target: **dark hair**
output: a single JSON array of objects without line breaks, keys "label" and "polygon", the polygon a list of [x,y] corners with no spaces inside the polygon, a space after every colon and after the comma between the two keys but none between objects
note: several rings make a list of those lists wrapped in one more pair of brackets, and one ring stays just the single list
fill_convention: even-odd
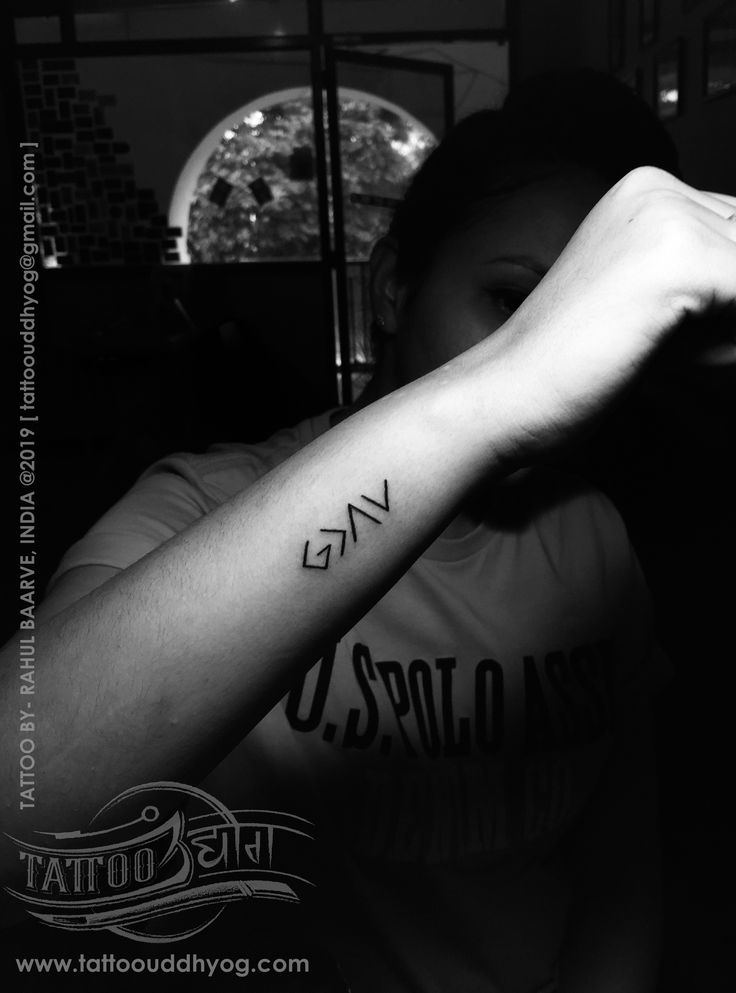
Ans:
[{"label": "dark hair", "polygon": [[469,219],[480,202],[575,164],[591,170],[613,185],[630,170],[641,165],[653,165],[679,176],[676,146],[651,109],[631,89],[610,75],[587,69],[547,73],[530,79],[511,92],[500,110],[481,110],[460,121],[431,153],[413,179],[406,194],[396,210],[389,231],[397,245],[397,274],[408,282],[422,274],[445,237]]}]

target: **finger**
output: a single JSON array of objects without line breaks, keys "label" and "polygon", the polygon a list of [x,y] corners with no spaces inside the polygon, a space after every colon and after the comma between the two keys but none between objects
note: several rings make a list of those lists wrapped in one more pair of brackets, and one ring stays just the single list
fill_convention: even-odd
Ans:
[{"label": "finger", "polygon": [[713,191],[699,189],[690,185],[684,181],[670,175],[669,180],[672,186],[681,193],[693,200],[724,216],[730,216],[736,209],[736,195]]},{"label": "finger", "polygon": [[736,244],[736,205],[729,216],[723,209],[719,210],[714,210],[710,204],[702,203],[696,200],[692,208],[696,214],[702,218],[709,228],[721,234],[731,242]]},{"label": "finger", "polygon": [[728,195],[707,192],[690,188],[687,193],[688,197],[696,203],[706,208],[724,219],[728,220],[736,215],[736,198]]},{"label": "finger", "polygon": [[713,192],[696,188],[666,172],[665,178],[657,181],[656,186],[675,191],[689,200],[706,208],[724,219],[729,219],[736,214],[736,196],[727,194]]},{"label": "finger", "polygon": [[736,212],[736,196],[708,191],[699,191],[711,199],[719,202],[725,206],[727,211],[727,216],[733,216]]}]

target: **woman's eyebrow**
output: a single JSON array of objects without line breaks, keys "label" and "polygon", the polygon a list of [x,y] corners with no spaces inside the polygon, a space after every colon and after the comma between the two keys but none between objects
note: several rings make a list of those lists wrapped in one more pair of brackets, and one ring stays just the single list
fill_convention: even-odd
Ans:
[{"label": "woman's eyebrow", "polygon": [[483,264],[488,265],[498,263],[503,263],[517,265],[531,270],[541,276],[545,275],[547,271],[546,267],[536,259],[530,256],[522,255],[503,255],[484,260]]}]

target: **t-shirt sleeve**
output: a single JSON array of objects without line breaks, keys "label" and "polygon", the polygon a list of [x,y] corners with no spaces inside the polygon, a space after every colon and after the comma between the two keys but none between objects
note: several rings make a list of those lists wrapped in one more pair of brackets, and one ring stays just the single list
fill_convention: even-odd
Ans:
[{"label": "t-shirt sleeve", "polygon": [[593,517],[593,531],[598,533],[599,581],[598,591],[609,619],[612,641],[614,646],[619,696],[624,706],[633,706],[640,702],[650,702],[667,684],[671,677],[671,664],[658,640],[656,621],[650,592],[636,552],[631,542],[626,525],[611,501],[604,494],[596,493],[590,505]]},{"label": "t-shirt sleeve", "polygon": [[141,475],[131,489],[91,527],[87,533],[67,550],[49,582],[50,588],[63,573],[81,566],[106,566],[122,570],[128,567],[270,471],[329,428],[332,410],[279,432],[265,441],[252,446],[232,443],[214,445],[203,454],[175,453],[156,462]]},{"label": "t-shirt sleeve", "polygon": [[187,455],[173,455],[160,460],[145,471],[129,491],[98,520],[83,537],[69,547],[49,581],[49,588],[66,572],[79,566],[106,566],[123,570],[213,509],[218,504],[206,490]]},{"label": "t-shirt sleeve", "polygon": [[569,532],[561,532],[566,561],[576,578],[576,588],[582,608],[599,621],[601,631],[608,631],[606,643],[612,652],[611,663],[616,673],[617,695],[622,704],[627,706],[650,701],[666,686],[671,677],[671,664],[659,643],[652,600],[643,571],[623,520],[610,499],[602,493],[583,489],[571,504],[573,525]]}]

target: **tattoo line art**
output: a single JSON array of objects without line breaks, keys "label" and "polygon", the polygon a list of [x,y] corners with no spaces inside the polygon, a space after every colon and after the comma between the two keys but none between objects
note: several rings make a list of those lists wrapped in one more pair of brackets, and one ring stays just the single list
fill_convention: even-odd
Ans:
[{"label": "tattoo line art", "polygon": [[[302,562],[303,568],[324,570],[328,569],[332,550],[337,539],[332,539],[326,545],[310,555],[310,540],[306,541],[304,548]],[[381,519],[354,503],[350,502],[347,505],[348,524],[354,545],[358,543],[358,531],[356,517],[359,515],[379,525],[383,523]],[[388,480],[383,480],[383,500],[376,500],[361,493],[360,499],[365,501],[373,507],[388,513],[390,509],[388,489]],[[321,534],[340,535],[339,555],[342,559],[346,550],[348,528],[332,528],[319,528]]]}]

